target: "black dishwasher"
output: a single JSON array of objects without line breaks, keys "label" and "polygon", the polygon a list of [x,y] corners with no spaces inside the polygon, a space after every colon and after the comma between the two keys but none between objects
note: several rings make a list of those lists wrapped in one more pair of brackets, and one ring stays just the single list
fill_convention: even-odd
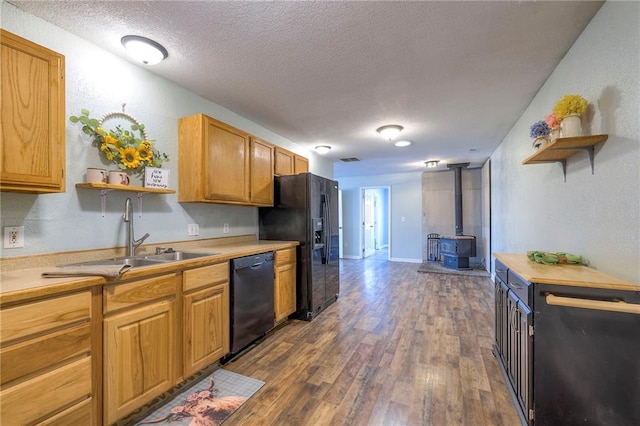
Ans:
[{"label": "black dishwasher", "polygon": [[274,269],[273,262],[274,256],[273,252],[269,252],[235,259],[231,261],[232,278],[231,283],[231,328],[230,332],[232,356],[238,353],[247,346],[262,336],[269,330],[274,327]]}]

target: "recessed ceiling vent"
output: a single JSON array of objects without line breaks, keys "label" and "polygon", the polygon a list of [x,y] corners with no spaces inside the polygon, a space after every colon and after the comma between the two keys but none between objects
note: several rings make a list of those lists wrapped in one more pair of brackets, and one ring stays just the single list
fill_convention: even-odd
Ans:
[{"label": "recessed ceiling vent", "polygon": [[360,161],[360,159],[356,157],[351,157],[347,158],[341,158],[340,160],[344,162],[356,162]]}]

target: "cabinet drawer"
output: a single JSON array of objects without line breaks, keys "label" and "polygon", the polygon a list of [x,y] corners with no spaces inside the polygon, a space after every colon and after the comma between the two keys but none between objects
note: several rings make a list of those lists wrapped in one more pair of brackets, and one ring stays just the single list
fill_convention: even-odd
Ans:
[{"label": "cabinet drawer", "polygon": [[224,262],[208,266],[184,271],[183,276],[183,291],[186,292],[213,284],[225,282],[229,280],[229,267],[228,262]]},{"label": "cabinet drawer", "polygon": [[279,250],[275,252],[275,264],[276,266],[289,263],[295,262],[296,258],[296,248],[289,248],[287,249]]},{"label": "cabinet drawer", "polygon": [[508,276],[507,285],[510,290],[526,305],[530,307],[529,298],[529,292],[531,284],[516,274],[512,270],[508,270]]},{"label": "cabinet drawer", "polygon": [[53,416],[38,424],[38,426],[58,426],[81,425],[92,425],[92,405],[93,399],[89,398]]},{"label": "cabinet drawer", "polygon": [[0,349],[0,360],[2,367],[1,383],[4,384],[37,371],[46,369],[84,354],[89,354],[91,345],[90,324],[86,323],[77,327],[60,331],[6,347]]},{"label": "cabinet drawer", "polygon": [[104,287],[104,298],[105,314],[120,309],[125,308],[175,295],[176,291],[176,274],[170,274],[153,278],[141,280],[129,283],[112,285]]},{"label": "cabinet drawer", "polygon": [[495,262],[495,273],[502,281],[506,283],[507,281],[507,274],[508,268],[503,263],[496,259]]},{"label": "cabinet drawer", "polygon": [[81,401],[91,396],[91,357],[85,357],[75,362],[14,386],[4,389],[0,393],[0,424],[7,425],[16,425],[29,424],[44,419],[62,407]]},{"label": "cabinet drawer", "polygon": [[41,333],[83,321],[88,321],[91,317],[91,295],[89,291],[50,299],[39,302],[30,303],[0,311],[0,340],[3,344],[9,341]]}]

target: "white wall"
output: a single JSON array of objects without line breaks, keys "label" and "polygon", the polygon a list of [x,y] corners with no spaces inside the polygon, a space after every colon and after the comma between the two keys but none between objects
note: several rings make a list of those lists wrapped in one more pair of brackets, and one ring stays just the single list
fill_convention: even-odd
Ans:
[{"label": "white wall", "polygon": [[361,207],[360,194],[360,188],[365,187],[390,186],[390,224],[391,246],[390,259],[397,261],[422,262],[421,248],[422,240],[422,206],[421,173],[403,173],[386,175],[343,178],[338,178],[339,186],[343,193],[343,240],[344,258],[362,258],[362,246],[360,230],[361,226],[360,211]]},{"label": "white wall", "polygon": [[[178,118],[201,112],[310,158],[310,172],[333,178],[333,167],[330,162],[302,148],[294,143],[216,104],[206,100],[138,66],[119,58],[91,43],[1,1],[2,28],[63,54],[66,59],[66,116],[78,115],[82,108],[88,109],[95,118],[108,112],[121,111],[121,103],[127,103],[126,111],[145,125],[148,136],[155,141],[158,149],[169,154],[171,161],[162,166],[170,170],[170,187],[176,190],[178,175],[177,124]],[[83,182],[86,167],[106,165],[100,161],[97,150],[82,136],[80,128],[66,121],[66,157],[67,189],[65,193],[40,195],[0,193],[0,226],[25,226],[25,247],[21,249],[5,249],[0,252],[2,257],[10,257],[64,251],[121,246],[125,245],[125,229],[122,222],[123,201],[128,197],[135,197],[135,193],[110,192],[107,197],[107,211],[105,217],[101,217],[99,192],[74,188],[76,183]],[[177,203],[177,194],[169,195],[144,195],[143,217],[135,216],[136,238],[148,232],[152,235],[145,243],[221,237],[223,224],[229,222],[231,233],[223,235],[258,234],[258,216],[256,207]],[[187,226],[190,222],[200,224],[200,236],[187,237]]]},{"label": "white wall", "polygon": [[[491,158],[492,204],[492,252],[525,252],[529,250],[564,251],[582,255],[597,269],[633,282],[640,282],[640,30],[640,2],[609,2],[605,3],[543,86]],[[529,126],[551,111],[556,101],[564,94],[582,94],[589,102],[589,108],[583,117],[588,134],[609,134],[608,140],[595,148],[595,171],[592,175],[587,154],[582,152],[567,160],[566,184],[559,164],[522,165],[521,161],[532,153]]]}]

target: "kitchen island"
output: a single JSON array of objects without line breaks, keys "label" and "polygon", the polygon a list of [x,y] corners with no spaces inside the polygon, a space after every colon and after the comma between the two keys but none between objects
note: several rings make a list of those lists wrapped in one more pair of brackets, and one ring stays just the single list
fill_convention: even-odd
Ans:
[{"label": "kitchen island", "polygon": [[525,254],[495,254],[495,351],[524,423],[529,425],[576,424],[605,424],[628,425],[640,424],[640,407],[635,403],[640,397],[640,363],[636,354],[640,351],[640,285],[628,282],[582,265],[545,265],[530,261]]}]

